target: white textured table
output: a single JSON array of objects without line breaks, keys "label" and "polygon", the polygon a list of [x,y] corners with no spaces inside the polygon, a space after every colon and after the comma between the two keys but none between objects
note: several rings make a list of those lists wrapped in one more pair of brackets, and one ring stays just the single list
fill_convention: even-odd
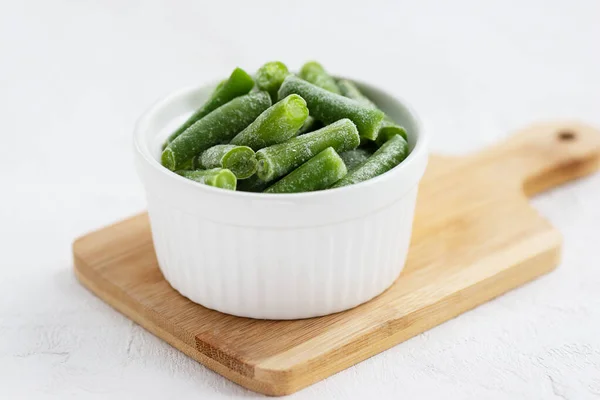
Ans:
[{"label": "white textured table", "polygon": [[[144,209],[144,196],[132,166],[131,131],[136,117],[157,98],[177,88],[221,76],[237,65],[253,70],[266,60],[280,59],[297,68],[306,59],[316,58],[332,71],[371,80],[412,101],[432,138],[432,151],[454,153],[476,150],[531,122],[549,118],[572,117],[600,126],[600,3],[596,1],[393,2],[329,3],[323,1],[277,2],[161,2],[123,1],[85,2],[43,0],[0,3],[0,250],[0,399],[13,398],[235,398],[259,396],[223,379],[127,320],[81,287],[73,277],[70,247],[73,237]],[[600,213],[600,174],[536,198],[535,206],[565,234],[564,261],[555,272],[296,394],[293,399],[431,398],[482,399],[583,399],[600,397],[600,264],[598,260]]]}]

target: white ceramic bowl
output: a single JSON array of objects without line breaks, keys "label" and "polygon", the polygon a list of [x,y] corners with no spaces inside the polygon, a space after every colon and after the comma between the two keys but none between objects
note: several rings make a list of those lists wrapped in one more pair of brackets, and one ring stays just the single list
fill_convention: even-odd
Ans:
[{"label": "white ceramic bowl", "polygon": [[136,165],[146,191],[154,244],[160,268],[168,282],[184,296],[206,307],[238,316],[269,319],[293,319],[319,316],[352,308],[377,296],[392,284],[403,269],[409,246],[418,185],[427,164],[426,138],[416,116],[406,105],[384,91],[363,83],[358,83],[360,88],[388,114],[407,128],[411,153],[401,165],[369,181],[337,189],[297,194],[266,194],[229,191],[200,184],[176,175],[159,164],[161,144],[173,129],[208,97],[215,85],[179,91],[159,102],[144,114],[136,125],[134,139]]}]

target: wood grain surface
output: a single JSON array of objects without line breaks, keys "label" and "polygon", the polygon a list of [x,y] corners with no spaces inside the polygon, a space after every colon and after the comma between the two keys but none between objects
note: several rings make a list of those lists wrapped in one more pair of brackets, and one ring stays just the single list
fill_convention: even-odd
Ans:
[{"label": "wood grain surface", "polygon": [[318,318],[290,321],[267,321],[234,317],[204,308],[179,295],[164,279],[157,264],[146,214],[139,215],[79,238],[73,245],[76,275],[85,286],[112,306],[189,356],[229,379],[255,391],[271,395],[289,394],[342,370],[552,270],[560,260],[561,235],[529,205],[527,197],[597,170],[600,160],[600,133],[593,128],[578,123],[566,122],[535,125],[515,134],[504,142],[476,154],[463,157],[432,156],[420,189],[411,245],[406,268],[393,286],[374,300],[348,311]]}]

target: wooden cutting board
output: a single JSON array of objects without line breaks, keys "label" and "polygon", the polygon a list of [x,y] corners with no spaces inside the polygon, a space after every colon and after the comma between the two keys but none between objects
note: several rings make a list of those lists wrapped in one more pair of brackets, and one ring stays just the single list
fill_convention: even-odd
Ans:
[{"label": "wooden cutting board", "polygon": [[594,129],[577,123],[551,123],[529,127],[502,143],[477,154],[458,158],[433,156],[421,184],[411,247],[406,268],[393,286],[375,299],[351,310],[324,317],[291,321],[273,321],[246,319],[222,314],[193,303],[180,295],[166,282],[158,268],[146,214],[139,215],[79,238],[73,245],[76,274],[81,283],[113,307],[181,351],[232,381],[255,391],[271,395],[289,394],[314,383],[437,325],[555,268],[560,258],[561,235],[528,204],[527,197],[590,173],[599,167],[600,155],[600,133]]}]

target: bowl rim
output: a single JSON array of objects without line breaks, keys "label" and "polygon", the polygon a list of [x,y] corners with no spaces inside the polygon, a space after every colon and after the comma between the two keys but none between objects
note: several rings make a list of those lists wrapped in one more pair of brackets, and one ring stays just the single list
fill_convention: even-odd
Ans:
[{"label": "bowl rim", "polygon": [[135,151],[153,171],[174,180],[189,189],[202,193],[225,196],[232,198],[263,201],[272,201],[298,200],[308,198],[315,200],[319,198],[324,198],[345,194],[349,196],[358,191],[364,191],[376,185],[384,185],[411,168],[411,164],[418,163],[423,156],[427,157],[428,137],[424,131],[422,121],[411,105],[400,96],[392,95],[387,91],[373,84],[364,81],[341,76],[335,76],[339,79],[348,79],[360,86],[380,92],[393,99],[404,107],[412,119],[416,129],[414,147],[405,160],[395,167],[384,173],[366,181],[342,187],[316,191],[295,193],[262,193],[228,190],[205,185],[185,178],[164,167],[151,153],[149,149],[148,137],[144,134],[150,127],[151,121],[155,115],[172,103],[211,87],[217,84],[220,80],[214,80],[200,85],[188,86],[172,92],[157,101],[141,115],[135,123],[133,139]]}]

